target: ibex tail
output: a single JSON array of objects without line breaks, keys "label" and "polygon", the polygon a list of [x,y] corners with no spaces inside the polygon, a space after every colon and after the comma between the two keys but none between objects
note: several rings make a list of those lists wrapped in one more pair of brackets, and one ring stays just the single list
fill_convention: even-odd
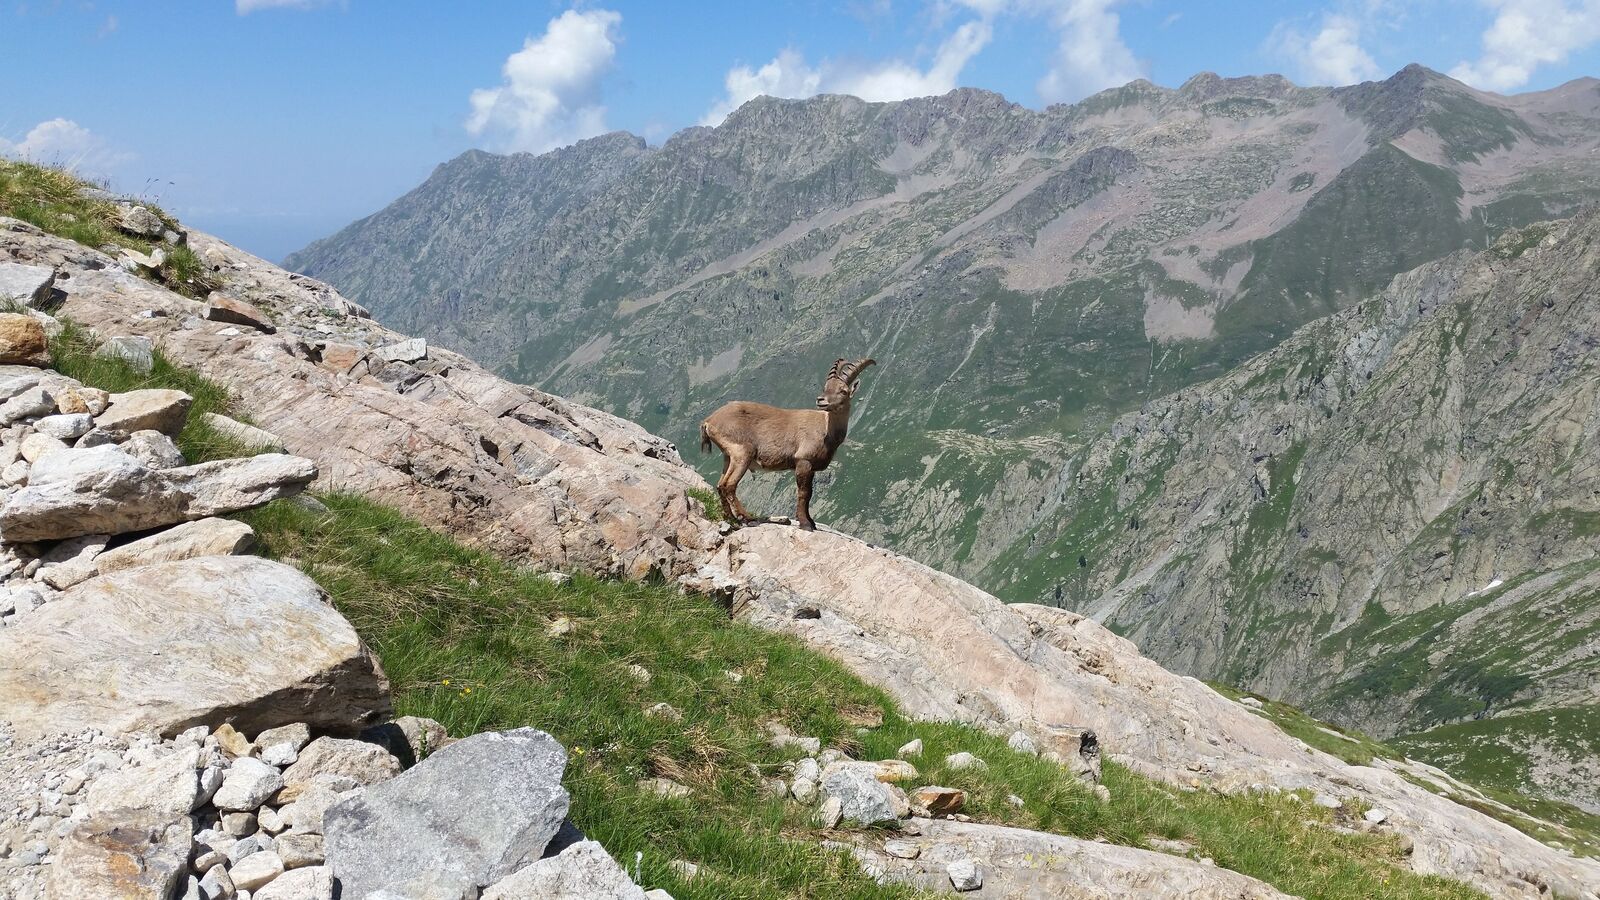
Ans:
[{"label": "ibex tail", "polygon": [[700,437],[701,435],[700,448],[702,453],[707,453],[711,452],[713,445],[705,424],[700,425]]}]

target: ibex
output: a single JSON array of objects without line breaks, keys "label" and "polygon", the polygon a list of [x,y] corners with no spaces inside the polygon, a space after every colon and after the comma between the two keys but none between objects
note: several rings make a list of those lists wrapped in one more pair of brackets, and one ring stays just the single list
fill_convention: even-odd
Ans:
[{"label": "ibex", "polygon": [[735,401],[724,405],[704,420],[700,428],[702,452],[710,452],[713,443],[724,453],[724,467],[716,488],[727,519],[746,525],[754,519],[737,497],[737,485],[751,467],[767,471],[793,470],[796,476],[797,494],[796,520],[802,529],[816,530],[809,509],[814,472],[825,470],[846,438],[852,399],[861,372],[876,362],[870,357],[851,363],[841,358],[835,361],[816,400],[817,410],[785,409],[755,402]]}]

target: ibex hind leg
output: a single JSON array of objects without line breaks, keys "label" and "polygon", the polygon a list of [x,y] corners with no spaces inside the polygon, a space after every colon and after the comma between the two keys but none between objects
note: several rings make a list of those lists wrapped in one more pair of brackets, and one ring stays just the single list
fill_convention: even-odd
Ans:
[{"label": "ibex hind leg", "polygon": [[729,519],[742,525],[751,523],[753,518],[740,501],[737,495],[737,487],[749,468],[751,460],[748,453],[728,453],[725,458],[725,465],[723,473],[718,483],[718,495],[721,500],[724,513]]}]

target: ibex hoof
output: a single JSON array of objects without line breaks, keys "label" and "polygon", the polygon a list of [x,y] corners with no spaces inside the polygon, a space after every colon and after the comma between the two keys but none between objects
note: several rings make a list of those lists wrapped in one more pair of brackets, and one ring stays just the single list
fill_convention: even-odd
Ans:
[{"label": "ibex hoof", "polygon": [[816,529],[814,522],[807,521],[798,523],[798,527],[806,531],[815,531]]}]

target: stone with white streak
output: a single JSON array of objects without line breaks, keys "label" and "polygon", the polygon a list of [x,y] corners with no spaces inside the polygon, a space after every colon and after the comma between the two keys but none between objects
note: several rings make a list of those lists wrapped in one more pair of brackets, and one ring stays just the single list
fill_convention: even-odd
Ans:
[{"label": "stone with white streak", "polygon": [[164,470],[152,469],[113,445],[48,455],[30,470],[28,485],[14,494],[0,511],[0,538],[8,542],[54,540],[94,533],[114,534],[149,529],[250,508],[280,497],[296,494],[316,476],[316,466],[304,458],[275,454],[221,460]]},{"label": "stone with white streak", "polygon": [[50,299],[57,272],[52,266],[27,265],[9,262],[0,262],[0,303],[18,303],[30,307],[45,303]]}]

